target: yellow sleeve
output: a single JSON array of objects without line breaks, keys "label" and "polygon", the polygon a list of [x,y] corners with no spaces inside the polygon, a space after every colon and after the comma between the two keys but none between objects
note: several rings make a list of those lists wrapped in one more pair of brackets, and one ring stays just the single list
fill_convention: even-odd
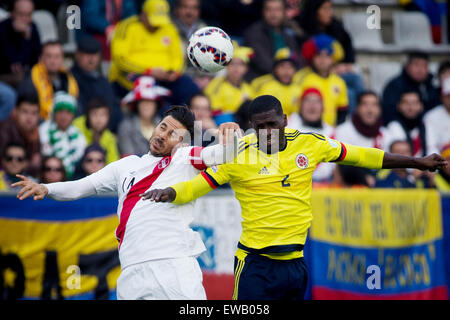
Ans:
[{"label": "yellow sleeve", "polygon": [[383,164],[384,151],[374,148],[366,148],[343,143],[325,136],[319,135],[324,138],[320,143],[320,149],[322,162],[336,162],[340,164],[367,168],[370,169],[381,169]]},{"label": "yellow sleeve", "polygon": [[178,204],[183,204],[189,202],[198,198],[204,195],[223,184],[227,183],[230,179],[228,167],[230,165],[224,164],[223,165],[215,166],[208,168],[195,177],[189,181],[179,183],[171,186],[176,192],[176,197],[173,203]]},{"label": "yellow sleeve", "polygon": [[346,144],[342,144],[344,148],[345,146],[346,152],[345,156],[342,160],[338,161],[340,164],[349,165],[371,169],[381,169],[383,164],[384,155],[384,151],[376,148],[368,148],[356,146]]},{"label": "yellow sleeve", "polygon": [[132,46],[132,42],[133,38],[129,36],[132,31],[133,33],[132,26],[134,20],[130,18],[119,23],[119,24],[114,32],[113,38],[111,42],[111,52],[112,58],[119,69],[123,71],[131,73],[144,74],[146,71],[147,67],[142,65],[137,61],[133,61],[133,56],[131,53],[130,47]]}]

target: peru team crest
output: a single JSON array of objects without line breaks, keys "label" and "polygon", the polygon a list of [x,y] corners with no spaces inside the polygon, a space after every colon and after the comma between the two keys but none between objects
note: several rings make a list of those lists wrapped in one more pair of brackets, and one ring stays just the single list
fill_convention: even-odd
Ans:
[{"label": "peru team crest", "polygon": [[308,167],[309,163],[308,157],[306,155],[302,154],[298,154],[296,158],[296,165],[301,169],[306,169]]}]

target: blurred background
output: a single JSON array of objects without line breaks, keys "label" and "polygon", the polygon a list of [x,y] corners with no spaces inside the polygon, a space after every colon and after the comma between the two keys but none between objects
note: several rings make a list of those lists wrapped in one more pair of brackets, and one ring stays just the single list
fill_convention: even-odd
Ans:
[{"label": "blurred background", "polygon": [[[247,111],[249,101],[259,95],[272,94],[280,100],[288,117],[288,127],[304,131],[314,131],[348,143],[405,155],[424,156],[437,152],[450,162],[450,59],[448,2],[435,0],[214,0],[72,0],[2,0],[0,7],[0,299],[115,299],[115,282],[120,272],[114,230],[117,225],[115,197],[88,198],[70,203],[18,201],[10,184],[17,181],[16,174],[23,174],[36,181],[47,183],[78,179],[97,171],[109,163],[131,154],[142,155],[148,152],[148,140],[164,112],[173,104],[184,104],[190,107],[200,125],[191,143],[204,146],[217,142],[211,131],[224,122],[236,121],[246,133],[250,128]],[[322,163],[313,174],[313,213],[315,218],[305,252],[310,273],[309,299],[447,299],[450,280],[450,167],[435,173],[404,169],[375,171]],[[197,202],[193,228],[201,233],[208,250],[199,258],[204,274],[204,282],[209,299],[230,299],[233,287],[233,256],[240,233],[240,207],[226,185]],[[207,25],[221,27],[234,41],[234,58],[226,68],[216,74],[201,73],[190,64],[185,54],[189,37],[198,29]],[[372,265],[380,266],[381,273],[380,288],[370,289],[367,268]]]}]

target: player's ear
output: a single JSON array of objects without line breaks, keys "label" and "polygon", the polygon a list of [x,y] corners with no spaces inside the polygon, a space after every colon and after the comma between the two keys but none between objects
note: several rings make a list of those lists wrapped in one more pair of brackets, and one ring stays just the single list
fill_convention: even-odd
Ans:
[{"label": "player's ear", "polygon": [[285,114],[283,114],[283,117],[284,127],[286,127],[288,122],[287,121],[287,115]]}]

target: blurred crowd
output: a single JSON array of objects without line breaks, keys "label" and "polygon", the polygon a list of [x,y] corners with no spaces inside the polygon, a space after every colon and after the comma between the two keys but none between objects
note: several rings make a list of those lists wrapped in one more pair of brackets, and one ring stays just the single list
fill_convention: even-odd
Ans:
[{"label": "blurred crowd", "polygon": [[[250,128],[247,109],[250,100],[262,94],[272,94],[281,101],[288,120],[288,127],[308,132],[314,131],[350,144],[378,148],[397,154],[421,156],[437,152],[450,161],[450,61],[442,61],[436,75],[429,72],[429,55],[425,52],[411,52],[400,74],[386,83],[381,97],[366,86],[355,62],[355,52],[349,34],[334,14],[331,0],[235,0],[221,1],[181,0],[73,0],[81,7],[81,29],[76,31],[77,47],[74,57],[65,55],[62,44],[57,41],[41,42],[38,30],[31,17],[36,7],[32,0],[10,0],[9,14],[0,25],[0,191],[9,191],[18,173],[44,183],[78,179],[97,171],[109,163],[131,154],[141,155],[148,152],[148,142],[158,121],[171,104],[187,104],[201,125],[197,131],[201,138],[193,141],[202,146],[217,142],[214,136],[203,134],[227,121],[237,121],[244,131]],[[373,171],[325,163],[319,165],[312,177],[317,187],[436,188],[443,191],[450,191],[450,168],[434,173],[403,169]],[[233,60],[225,69],[217,74],[201,73],[188,63],[185,51],[189,37],[198,29],[208,24],[223,28],[234,41],[235,50]],[[48,10],[54,13],[62,1],[52,0]],[[101,70],[101,63],[109,60],[109,71],[106,76]]]}]

